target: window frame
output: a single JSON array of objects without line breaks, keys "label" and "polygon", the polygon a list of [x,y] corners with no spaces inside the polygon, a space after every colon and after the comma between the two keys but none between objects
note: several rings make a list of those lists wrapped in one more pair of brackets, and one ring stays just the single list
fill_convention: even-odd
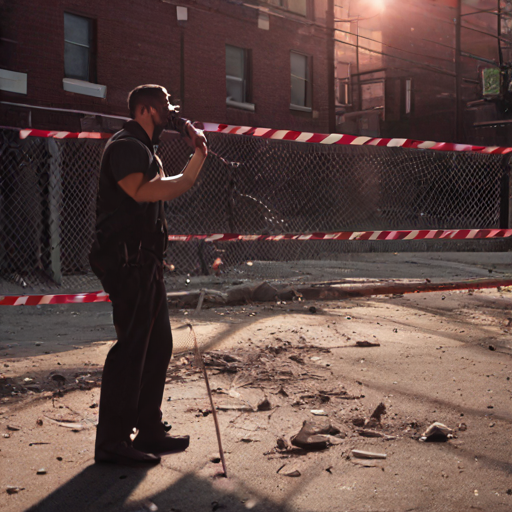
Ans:
[{"label": "window frame", "polygon": [[[305,112],[312,112],[312,102],[313,98],[312,91],[312,79],[313,75],[312,70],[312,56],[295,50],[290,50],[290,107],[289,105],[290,110],[295,110]],[[297,78],[302,79],[306,82],[305,105],[299,105],[292,103],[291,93],[292,87],[292,76]],[[291,64],[292,54],[295,54],[304,57],[306,60],[306,78],[299,77],[292,74]]]},{"label": "window frame", "polygon": [[95,53],[96,55],[95,46],[95,20],[92,18],[68,11],[64,11],[64,15],[63,26],[65,35],[66,15],[77,17],[87,21],[88,25],[88,45],[86,45],[72,41],[67,40],[64,34],[64,53],[65,51],[66,45],[72,45],[87,48],[87,58],[88,56],[87,65],[87,75],[83,75],[79,76],[74,74],[69,73],[66,69],[66,63],[64,58],[64,79],[80,80],[85,82],[94,83],[96,82],[96,64]]},{"label": "window frame", "polygon": [[[252,50],[231,44],[225,44],[225,66],[226,88],[226,106],[252,111],[255,111],[255,106],[252,100]],[[229,47],[234,48],[243,52],[243,76],[241,77],[230,75],[227,74],[227,48]],[[228,87],[227,89],[228,80],[233,80],[242,82],[242,88],[243,94],[242,101],[237,101],[229,98],[228,95]]]},{"label": "window frame", "polygon": [[307,19],[314,19],[314,0],[304,0],[305,6],[305,14],[296,11],[291,9],[289,4],[289,0],[267,0],[267,3],[274,7],[278,9],[284,10],[295,15],[300,16]]},{"label": "window frame", "polygon": [[[352,93],[351,66],[350,62],[338,61],[336,66],[335,75],[335,102],[336,106],[344,107],[348,107],[352,106]],[[347,67],[347,71],[346,76],[338,76],[338,65],[341,64]],[[344,102],[340,101],[340,91],[343,87],[344,93]]]}]

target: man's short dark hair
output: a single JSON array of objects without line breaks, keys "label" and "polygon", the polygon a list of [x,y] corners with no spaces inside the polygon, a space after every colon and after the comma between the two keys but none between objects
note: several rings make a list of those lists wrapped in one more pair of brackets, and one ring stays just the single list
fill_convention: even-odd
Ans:
[{"label": "man's short dark hair", "polygon": [[167,99],[168,93],[166,89],[162,86],[154,84],[145,84],[137,87],[130,92],[128,96],[128,106],[131,118],[135,118],[136,107],[140,105],[156,107],[163,99]]}]

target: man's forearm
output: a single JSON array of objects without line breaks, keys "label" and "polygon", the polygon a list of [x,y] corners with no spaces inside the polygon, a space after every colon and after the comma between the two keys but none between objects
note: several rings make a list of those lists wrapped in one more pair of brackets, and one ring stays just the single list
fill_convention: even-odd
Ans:
[{"label": "man's forearm", "polygon": [[132,173],[118,183],[124,191],[137,202],[155,202],[161,200],[170,200],[180,196],[191,188],[194,184],[206,158],[206,149],[197,148],[192,158],[184,170],[182,174],[176,176],[164,178],[159,175],[150,181],[145,181],[143,173]]}]

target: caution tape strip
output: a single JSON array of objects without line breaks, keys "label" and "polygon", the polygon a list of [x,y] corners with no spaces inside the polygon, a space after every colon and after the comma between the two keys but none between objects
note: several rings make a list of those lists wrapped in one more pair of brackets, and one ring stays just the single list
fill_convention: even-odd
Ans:
[{"label": "caution tape strip", "polygon": [[103,291],[86,293],[76,294],[66,294],[44,295],[0,296],[0,306],[19,306],[23,305],[32,306],[51,304],[77,304],[88,303],[109,302],[109,295]]},{"label": "caution tape strip", "polygon": [[[251,127],[213,123],[203,123],[204,131],[211,132],[251,136],[277,140],[283,140],[310,143],[318,143],[326,145],[344,145],[390,147],[398,147],[414,149],[421,149],[443,151],[466,152],[473,152],[487,154],[499,154],[503,155],[512,152],[512,147],[487,146],[478,146],[466,144],[451,143],[400,138],[376,138],[335,133],[327,134]],[[113,134],[94,132],[72,132],[29,129],[21,129],[19,135],[21,140],[30,137],[37,137],[63,139],[109,139]]]},{"label": "caution tape strip", "polygon": [[361,240],[371,241],[384,240],[388,241],[399,240],[418,240],[441,239],[462,240],[507,238],[512,236],[512,229],[460,229],[458,230],[404,230],[366,231],[358,232],[354,231],[321,233],[265,235],[250,235],[225,233],[217,234],[191,235],[182,235],[172,234],[168,236],[169,241],[176,242],[187,242],[195,240],[202,240],[206,242],[262,241],[296,240],[300,241],[313,240]]}]

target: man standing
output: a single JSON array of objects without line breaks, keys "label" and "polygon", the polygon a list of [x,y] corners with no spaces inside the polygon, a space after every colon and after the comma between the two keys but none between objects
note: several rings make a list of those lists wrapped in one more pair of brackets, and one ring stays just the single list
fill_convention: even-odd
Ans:
[{"label": "man standing", "polygon": [[[160,461],[159,453],[185,450],[189,443],[189,436],[175,437],[168,435],[161,419],[161,406],[167,369],[172,353],[172,337],[167,306],[162,264],[167,241],[167,230],[163,202],[178,197],[193,186],[207,155],[206,138],[189,121],[175,117],[166,89],[157,85],[142,85],[133,90],[128,98],[131,120],[107,142],[102,158],[97,206],[96,237],[90,256],[91,267],[102,283],[112,302],[114,323],[118,339],[107,355],[103,372],[95,453],[95,461],[123,464],[154,464]],[[165,127],[177,130],[194,146],[194,155],[179,176],[165,177],[160,159],[154,154],[154,145]],[[134,428],[139,431],[132,443]]]}]

